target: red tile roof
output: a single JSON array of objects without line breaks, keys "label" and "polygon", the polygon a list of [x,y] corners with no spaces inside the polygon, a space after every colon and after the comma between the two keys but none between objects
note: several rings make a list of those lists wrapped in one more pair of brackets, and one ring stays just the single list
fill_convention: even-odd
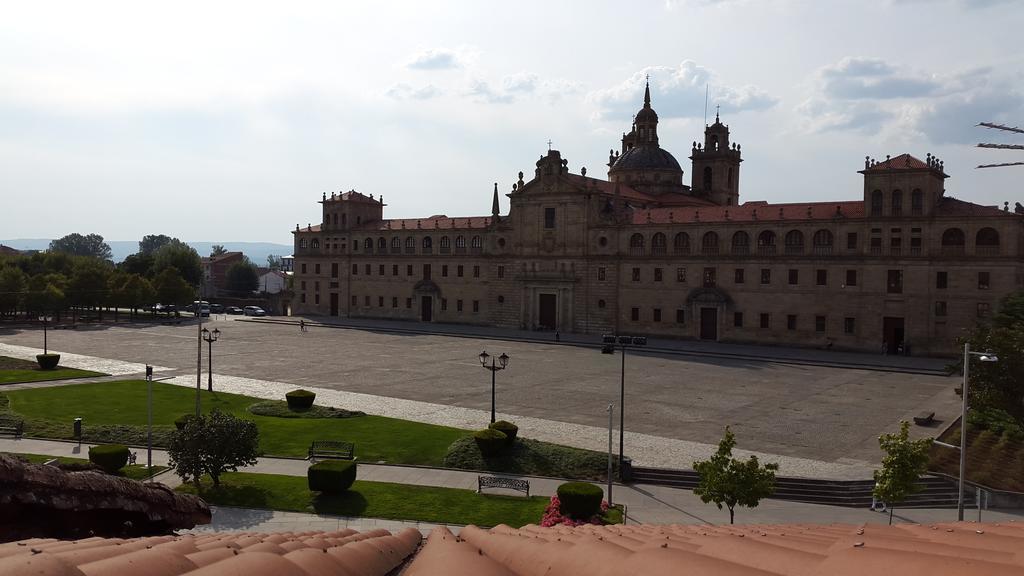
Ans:
[{"label": "red tile roof", "polygon": [[866,172],[896,170],[914,170],[929,169],[928,164],[920,160],[909,154],[902,154],[877,163],[864,170]]},{"label": "red tile roof", "polygon": [[377,199],[352,190],[352,191],[342,193],[337,195],[325,196],[325,201],[345,201],[361,203],[378,204],[382,203],[382,199]]},{"label": "red tile roof", "polygon": [[1015,214],[1009,211],[1005,211],[995,206],[985,206],[964,201],[951,197],[943,197],[936,208],[935,215],[938,216],[1011,216]]},{"label": "red tile roof", "polygon": [[864,216],[864,201],[839,201],[833,202],[779,204],[770,204],[763,202],[750,202],[737,206],[722,206],[658,208],[634,211],[632,219],[632,224],[657,224],[680,223],[715,222],[790,221],[829,220],[836,218],[860,218]]},{"label": "red tile roof", "polygon": [[[645,204],[681,206],[713,206],[714,204],[708,200],[682,194],[667,194],[659,196],[655,196],[638,191],[624,184],[619,183],[619,196],[626,200],[634,200]],[[592,178],[574,174],[568,174],[564,176],[568,181],[586,189],[596,190],[600,194],[614,196],[616,183],[605,180]]]}]

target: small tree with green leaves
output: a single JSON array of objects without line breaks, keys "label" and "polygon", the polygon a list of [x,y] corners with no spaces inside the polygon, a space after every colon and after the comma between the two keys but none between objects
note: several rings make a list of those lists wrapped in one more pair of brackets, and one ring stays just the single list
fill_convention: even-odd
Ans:
[{"label": "small tree with green leaves", "polygon": [[882,469],[874,472],[875,485],[872,496],[886,503],[890,513],[888,524],[892,524],[893,512],[896,503],[902,502],[905,498],[919,491],[921,487],[917,484],[920,475],[926,472],[932,440],[928,438],[917,440],[909,440],[909,421],[902,421],[899,433],[884,434],[879,437],[880,448],[886,453],[882,461]]},{"label": "small tree with green leaves", "polygon": [[730,524],[734,523],[734,511],[736,506],[757,507],[761,499],[771,496],[775,489],[775,472],[779,467],[777,463],[761,464],[756,456],[752,455],[745,462],[732,457],[732,450],[736,445],[735,436],[727,426],[725,434],[719,444],[718,451],[707,460],[694,462],[693,467],[700,476],[700,482],[694,493],[705,503],[715,503],[720,511],[724,506],[728,508],[730,516]]},{"label": "small tree with green leaves", "polygon": [[173,431],[168,448],[170,463],[179,477],[186,482],[191,481],[198,486],[200,478],[204,473],[210,476],[215,486],[219,486],[220,478],[224,472],[235,471],[240,467],[255,465],[260,454],[258,446],[258,430],[254,422],[215,409],[207,415],[186,417],[181,428]]},{"label": "small tree with green leaves", "polygon": [[169,463],[183,482],[193,482],[198,488],[200,479],[203,473],[203,458],[205,429],[205,418],[201,417],[190,416],[183,420],[183,424],[172,433],[168,446]]}]

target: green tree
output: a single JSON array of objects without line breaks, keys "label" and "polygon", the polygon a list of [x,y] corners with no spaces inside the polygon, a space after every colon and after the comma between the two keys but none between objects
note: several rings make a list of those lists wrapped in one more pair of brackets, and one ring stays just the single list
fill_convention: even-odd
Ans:
[{"label": "green tree", "polygon": [[157,235],[146,235],[139,243],[139,248],[138,255],[151,256],[160,248],[165,245],[175,242],[181,242],[176,239],[162,234]]},{"label": "green tree", "polygon": [[269,254],[267,257],[267,268],[271,270],[280,270],[282,267],[282,257],[279,255]]},{"label": "green tree", "polygon": [[694,462],[693,467],[700,476],[700,482],[694,493],[705,503],[715,503],[720,511],[724,504],[729,510],[731,524],[734,523],[734,510],[736,506],[757,507],[760,500],[771,495],[775,488],[775,473],[778,469],[778,464],[772,463],[761,465],[756,456],[751,455],[747,462],[732,458],[732,450],[736,444],[734,435],[727,426],[717,451],[709,460]]},{"label": "green tree", "polygon": [[140,253],[128,255],[119,265],[119,268],[129,274],[137,274],[151,279],[154,274],[153,266],[154,268],[155,259],[152,254],[145,254]]},{"label": "green tree", "polygon": [[884,434],[879,437],[880,448],[886,453],[882,460],[882,469],[874,472],[875,485],[872,496],[886,503],[890,511],[889,524],[891,525],[895,504],[900,503],[908,496],[918,492],[921,488],[917,483],[920,475],[927,471],[931,438],[916,440],[909,440],[909,421],[902,421],[898,433]]},{"label": "green tree", "polygon": [[111,249],[104,241],[103,237],[97,234],[89,234],[84,236],[78,233],[72,233],[61,238],[51,241],[49,245],[49,251],[97,258],[104,260],[110,260],[112,257]]},{"label": "green tree", "polygon": [[213,244],[210,257],[220,256],[227,253],[226,248],[222,245],[214,245]]},{"label": "green tree", "polygon": [[0,271],[0,314],[15,314],[19,306],[23,304],[28,284],[28,277],[20,268],[12,266],[4,266]]},{"label": "green tree", "polygon": [[108,290],[108,282],[111,270],[106,266],[94,260],[82,260],[77,262],[69,282],[66,294],[73,306],[97,307],[106,301]]},{"label": "green tree", "polygon": [[66,278],[60,274],[50,273],[52,274],[41,274],[31,277],[28,283],[28,291],[25,298],[25,309],[33,313],[41,313],[58,315],[65,307],[65,291],[67,284]]},{"label": "green tree", "polygon": [[[970,343],[972,350],[990,352],[998,357],[998,362],[972,362],[969,377],[969,403],[973,408],[1002,410],[1010,414],[1019,423],[1024,425],[1024,291],[1019,291],[1004,298],[997,313],[990,322],[980,321],[959,343]],[[962,370],[962,357],[951,369]]]},{"label": "green tree", "polygon": [[156,291],[153,286],[148,280],[137,274],[130,274],[121,289],[123,300],[127,306],[131,308],[133,313],[139,308],[147,305],[151,305],[157,300]]},{"label": "green tree", "polygon": [[153,287],[156,293],[156,299],[162,303],[169,304],[181,305],[192,302],[195,296],[195,289],[183,279],[176,268],[172,267],[168,267],[159,273],[153,280]]},{"label": "green tree", "polygon": [[158,249],[154,255],[154,273],[159,274],[166,269],[172,267],[177,269],[179,274],[189,285],[198,286],[202,279],[202,272],[201,259],[195,249],[177,240],[172,241]]},{"label": "green tree", "polygon": [[256,291],[259,286],[259,277],[256,267],[247,257],[242,260],[231,265],[228,269],[226,275],[226,286],[229,291],[240,293],[250,293]]},{"label": "green tree", "polygon": [[1004,297],[1000,302],[997,314],[993,320],[993,324],[998,327],[1007,328],[1024,328],[1024,290],[1020,290]]},{"label": "green tree", "polygon": [[193,482],[198,486],[201,475],[205,473],[210,476],[215,486],[219,486],[220,478],[224,472],[235,471],[240,467],[255,465],[260,454],[258,446],[258,430],[254,422],[215,409],[207,415],[187,417],[181,429],[173,432],[168,448],[170,464],[185,482]]}]

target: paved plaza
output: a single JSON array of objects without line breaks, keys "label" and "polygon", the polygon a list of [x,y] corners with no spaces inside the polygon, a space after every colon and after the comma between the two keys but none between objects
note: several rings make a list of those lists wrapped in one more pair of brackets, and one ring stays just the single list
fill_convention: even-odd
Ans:
[{"label": "paved plaza", "polygon": [[[221,340],[214,345],[215,382],[223,389],[273,397],[289,387],[299,386],[338,391],[337,401],[357,403],[368,412],[433,422],[425,413],[449,408],[461,417],[446,422],[470,426],[490,408],[490,373],[479,366],[479,351],[512,356],[509,368],[497,374],[498,412],[518,419],[526,437],[555,438],[529,426],[563,426],[563,435],[587,436],[586,447],[600,448],[600,429],[607,426],[606,405],[618,403],[621,356],[602,355],[596,348],[534,341],[483,339],[365,329],[342,329],[314,326],[302,334],[296,325],[215,319],[209,324],[222,330]],[[949,423],[959,412],[955,377],[877,370],[779,363],[761,359],[672,354],[667,352],[631,351],[626,360],[626,421],[628,453],[641,453],[682,444],[714,446],[728,423],[736,433],[740,447],[765,454],[846,466],[863,475],[880,459],[877,436],[924,409],[935,411],[937,420]],[[175,383],[195,383],[196,326],[188,323],[174,326],[148,325],[53,331],[49,345],[60,352],[164,367],[167,374],[180,374]],[[0,331],[0,344],[38,348],[41,334],[35,330]],[[914,428],[917,435],[934,434],[938,430]],[[412,408],[425,414],[394,413]]]}]

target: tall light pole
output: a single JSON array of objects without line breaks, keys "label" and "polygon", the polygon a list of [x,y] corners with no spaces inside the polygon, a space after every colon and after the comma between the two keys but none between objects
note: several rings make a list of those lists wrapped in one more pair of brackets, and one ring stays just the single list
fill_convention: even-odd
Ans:
[{"label": "tall light pole", "polygon": [[201,309],[200,303],[202,296],[200,296],[200,300],[193,302],[193,313],[198,320],[197,327],[197,372],[195,409],[197,418],[201,416],[201,403],[200,399],[201,389],[201,359],[202,355],[203,331]]},{"label": "tall light pole", "polygon": [[998,362],[998,357],[990,353],[971,352],[969,343],[964,343],[962,395],[961,432],[958,493],[958,521],[964,521],[964,500],[966,453],[967,425],[968,397],[969,369],[969,363],[971,355],[978,356],[981,362]]},{"label": "tall light pole", "polygon": [[604,354],[614,354],[616,344],[620,347],[622,359],[621,366],[620,389],[620,423],[619,454],[619,467],[620,479],[623,479],[624,469],[624,406],[625,390],[624,383],[626,351],[630,345],[635,346],[645,346],[647,343],[647,337],[636,337],[616,335],[603,335],[602,340],[604,344],[601,351]]},{"label": "tall light pole", "polygon": [[37,318],[43,323],[44,331],[44,355],[48,355],[48,347],[47,332],[48,322],[53,320],[52,316],[45,315],[41,315]]},{"label": "tall light pole", "polygon": [[612,495],[613,479],[613,405],[609,403],[607,409],[609,419],[608,430],[608,454],[607,477],[607,485],[608,501],[609,507],[613,505]]},{"label": "tall light pole", "polygon": [[[495,393],[495,376],[497,371],[502,370],[506,368],[510,357],[504,353],[500,356],[496,357],[490,355],[484,350],[479,356],[482,367],[491,371],[492,376],[491,397],[491,423],[496,422]],[[487,364],[489,358],[490,365]]]},{"label": "tall light pole", "polygon": [[208,377],[208,391],[213,392],[212,383],[212,343],[217,341],[220,333],[219,329],[214,329],[212,332],[203,327],[202,332],[202,339],[208,343],[208,360],[209,364]]}]

